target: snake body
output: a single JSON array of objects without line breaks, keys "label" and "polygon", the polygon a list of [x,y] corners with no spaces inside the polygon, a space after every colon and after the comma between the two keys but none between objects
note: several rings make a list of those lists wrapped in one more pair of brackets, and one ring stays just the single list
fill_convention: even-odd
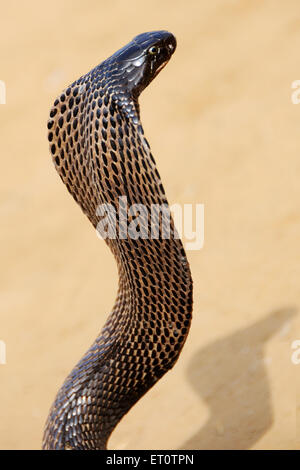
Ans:
[{"label": "snake body", "polygon": [[119,421],[129,410],[176,362],[189,331],[192,312],[192,281],[188,262],[181,242],[176,235],[172,218],[169,238],[162,235],[163,222],[157,218],[158,237],[142,237],[153,205],[168,207],[164,189],[140,121],[138,98],[141,92],[168,62],[176,47],[176,38],[166,30],[139,34],[128,44],[63,91],[52,107],[48,124],[48,137],[51,153],[56,169],[66,187],[96,229],[101,219],[98,209],[99,205],[108,204],[118,212],[120,197],[126,197],[128,206],[141,203],[150,213],[144,213],[140,237],[121,236],[135,217],[129,216],[126,223],[116,216],[116,238],[105,238],[118,265],[119,284],[116,302],[101,332],[87,352],[71,372],[60,389],[52,406],[45,426],[43,449],[105,449],[109,436]]}]

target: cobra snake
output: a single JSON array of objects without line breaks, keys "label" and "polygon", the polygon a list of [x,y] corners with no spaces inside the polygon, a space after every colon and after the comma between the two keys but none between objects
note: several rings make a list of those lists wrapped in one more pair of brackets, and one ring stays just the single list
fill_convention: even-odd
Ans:
[{"label": "cobra snake", "polygon": [[168,62],[176,48],[176,38],[168,31],[155,31],[138,35],[124,47],[66,88],[54,102],[48,123],[48,138],[55,167],[66,187],[96,229],[101,218],[97,208],[106,203],[118,211],[120,198],[126,196],[128,205],[141,204],[149,211],[144,217],[139,237],[124,237],[124,231],[135,218],[131,215],[126,223],[116,216],[117,236],[105,239],[117,262],[119,281],[117,297],[113,308],[100,334],[63,383],[50,410],[44,432],[43,449],[78,449],[93,450],[106,449],[108,438],[119,421],[142,396],[175,364],[187,337],[192,315],[192,280],[189,266],[183,246],[170,217],[170,237],[163,237],[163,221],[157,216],[158,237],[142,237],[142,231],[148,222],[152,205],[169,207],[157,168],[140,120],[139,95]]}]

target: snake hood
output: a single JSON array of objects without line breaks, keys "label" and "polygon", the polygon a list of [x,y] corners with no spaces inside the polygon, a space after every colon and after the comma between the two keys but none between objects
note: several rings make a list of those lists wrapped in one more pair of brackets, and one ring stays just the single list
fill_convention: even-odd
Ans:
[{"label": "snake hood", "polygon": [[104,72],[102,84],[103,89],[106,89],[113,99],[123,111],[123,113],[137,123],[139,119],[139,108],[137,100],[140,94],[166,65],[174,52],[176,48],[176,38],[169,32],[163,30],[158,31],[143,33],[137,36],[129,43],[99,65],[93,71],[96,76]]},{"label": "snake hood", "polygon": [[[47,124],[50,150],[56,170],[68,190],[95,228],[103,220],[101,209],[109,207],[130,217],[115,217],[115,236],[104,238],[118,265],[119,283],[117,298],[102,329],[91,346],[71,371],[59,390],[50,411],[45,428],[43,449],[105,449],[110,435],[117,424],[130,409],[176,362],[188,333],[192,315],[192,280],[188,262],[181,242],[178,238],[172,217],[161,219],[159,211],[152,214],[157,234],[147,236],[130,237],[130,228],[135,217],[127,212],[122,203],[124,195],[130,208],[143,208],[139,231],[149,228],[150,215],[155,208],[167,209],[168,203],[157,167],[139,118],[138,96],[169,60],[176,47],[174,35],[164,31],[139,34],[126,46],[74,82],[57,97],[50,111],[50,118]],[[163,228],[167,223],[170,236],[164,237]]]}]

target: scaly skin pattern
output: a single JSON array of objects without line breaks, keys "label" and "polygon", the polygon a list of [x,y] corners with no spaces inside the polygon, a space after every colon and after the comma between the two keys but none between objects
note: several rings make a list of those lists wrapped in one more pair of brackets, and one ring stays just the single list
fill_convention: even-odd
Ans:
[{"label": "scaly skin pattern", "polygon": [[163,223],[158,221],[159,232],[155,239],[142,236],[143,231],[148,224],[153,204],[168,204],[157,168],[140,121],[138,96],[170,59],[176,47],[176,41],[173,35],[164,30],[139,35],[126,46],[64,90],[54,103],[48,123],[48,135],[50,150],[56,169],[67,188],[95,228],[102,217],[97,208],[102,204],[110,204],[119,214],[119,197],[126,197],[128,206],[141,203],[149,212],[143,214],[141,236],[134,238],[121,236],[135,217],[129,214],[127,222],[116,215],[116,238],[105,239],[117,262],[119,277],[118,295],[114,306],[103,328],[93,344],[67,377],[56,397],[49,414],[44,433],[43,449],[105,449],[109,436],[119,421],[140,398],[175,364],[188,334],[192,313],[192,281],[188,262],[181,242],[176,235],[172,219],[169,239],[163,236]]}]

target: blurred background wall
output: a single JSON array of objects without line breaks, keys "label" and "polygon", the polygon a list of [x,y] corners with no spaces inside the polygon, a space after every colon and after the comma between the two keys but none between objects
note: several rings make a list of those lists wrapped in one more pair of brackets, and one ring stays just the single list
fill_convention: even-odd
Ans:
[{"label": "blurred background wall", "polygon": [[118,282],[114,258],[69,195],[54,170],[48,149],[46,123],[51,104],[63,88],[96,65],[141,32],[159,29],[168,29],[177,36],[178,48],[168,66],[142,95],[140,101],[144,128],[159,168],[170,203],[203,203],[205,207],[205,243],[202,251],[188,251],[194,282],[194,319],[187,343],[177,365],[131,411],[118,426],[109,443],[109,448],[122,449],[299,448],[300,366],[291,362],[292,342],[300,338],[300,246],[300,105],[291,104],[292,82],[300,78],[300,9],[298,0],[270,0],[150,1],[54,0],[50,2],[11,0],[0,4],[0,79],[6,83],[6,105],[0,105],[0,133],[1,177],[0,198],[1,232],[0,339],[6,343],[6,365],[0,365],[0,449],[40,449],[44,423],[56,392],[67,374],[96,337],[113,304]]}]

